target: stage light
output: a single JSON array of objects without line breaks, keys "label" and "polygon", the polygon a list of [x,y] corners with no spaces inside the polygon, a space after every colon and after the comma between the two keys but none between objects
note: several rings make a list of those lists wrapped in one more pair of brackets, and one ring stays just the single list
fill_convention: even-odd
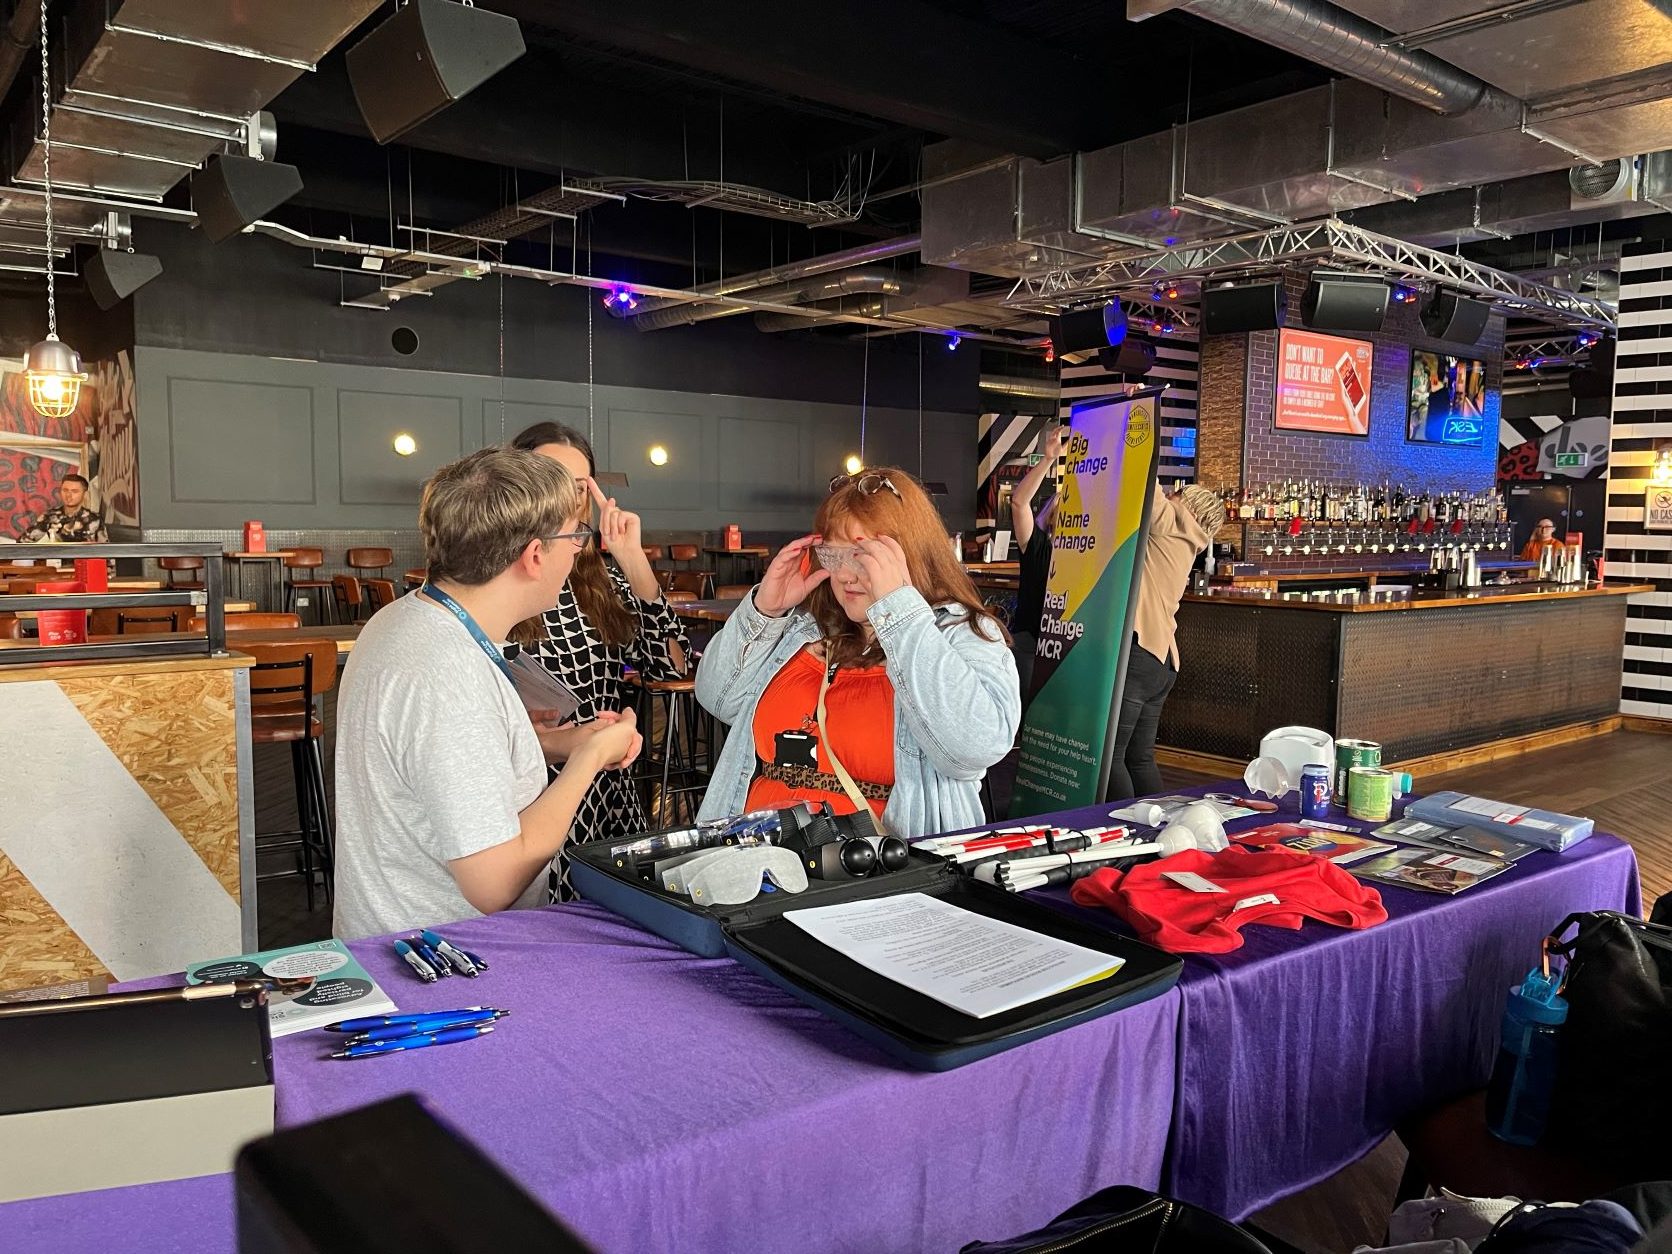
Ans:
[{"label": "stage light", "polygon": [[1176,246],[1179,242],[1178,237],[1174,236],[1164,237],[1164,246],[1170,248]]},{"label": "stage light", "polygon": [[1578,350],[1589,349],[1600,341],[1600,334],[1594,331],[1586,331],[1579,332],[1575,338],[1575,345]]},{"label": "stage light", "polygon": [[953,333],[949,335],[946,345],[947,351],[956,351],[962,341],[962,337],[957,333]]},{"label": "stage light", "polygon": [[612,288],[603,299],[603,303],[606,307],[622,312],[629,312],[637,308],[638,300],[630,288],[619,285]]},{"label": "stage light", "polygon": [[1419,299],[1420,293],[1416,288],[1403,284],[1399,284],[1392,289],[1391,298],[1395,303],[1404,304],[1414,303]]},{"label": "stage light", "polygon": [[1162,280],[1155,283],[1153,291],[1153,295],[1156,300],[1171,301],[1178,300],[1182,291],[1176,282]]},{"label": "stage light", "polygon": [[1056,358],[1055,348],[1052,340],[1048,338],[1044,341],[1043,350],[1043,360],[1048,363],[1054,362]]}]

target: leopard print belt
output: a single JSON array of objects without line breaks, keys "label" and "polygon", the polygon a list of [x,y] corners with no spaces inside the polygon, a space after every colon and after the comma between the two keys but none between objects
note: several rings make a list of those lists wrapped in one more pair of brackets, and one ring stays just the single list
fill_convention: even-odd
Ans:
[{"label": "leopard print belt", "polygon": [[[800,765],[780,765],[760,760],[757,775],[797,789],[815,790],[842,796],[845,790],[841,781],[836,775]],[[891,786],[867,781],[855,780],[861,795],[868,800],[888,800],[892,791]]]}]

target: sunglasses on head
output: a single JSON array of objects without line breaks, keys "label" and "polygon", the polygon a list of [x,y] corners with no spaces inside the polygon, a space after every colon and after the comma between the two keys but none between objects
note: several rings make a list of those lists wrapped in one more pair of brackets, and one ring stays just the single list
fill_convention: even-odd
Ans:
[{"label": "sunglasses on head", "polygon": [[897,498],[901,498],[900,492],[887,476],[869,472],[863,472],[857,475],[840,474],[833,477],[829,483],[829,492],[833,494],[850,485],[862,495],[871,495],[884,489],[893,493]]}]

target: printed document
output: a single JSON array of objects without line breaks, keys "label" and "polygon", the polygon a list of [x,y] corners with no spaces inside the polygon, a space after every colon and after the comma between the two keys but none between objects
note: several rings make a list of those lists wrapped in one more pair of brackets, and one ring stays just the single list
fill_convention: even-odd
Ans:
[{"label": "printed document", "polygon": [[871,970],[972,1017],[987,1018],[1118,972],[1125,960],[960,908],[920,892],[884,898],[789,911],[783,916],[816,939]]}]

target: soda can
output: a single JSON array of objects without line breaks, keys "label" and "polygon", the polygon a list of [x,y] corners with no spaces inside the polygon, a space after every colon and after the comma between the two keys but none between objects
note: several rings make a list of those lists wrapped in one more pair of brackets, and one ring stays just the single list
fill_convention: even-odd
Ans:
[{"label": "soda can", "polygon": [[1301,814],[1306,818],[1327,819],[1333,795],[1330,767],[1320,764],[1310,764],[1303,767],[1299,786]]},{"label": "soda can", "polygon": [[1363,821],[1384,822],[1390,819],[1394,777],[1393,773],[1379,768],[1354,767],[1349,771],[1348,815]]},{"label": "soda can", "polygon": [[1349,799],[1348,777],[1349,771],[1356,767],[1380,768],[1382,761],[1382,747],[1379,742],[1351,739],[1337,739],[1336,743],[1336,759],[1335,794],[1339,804],[1345,807]]}]

